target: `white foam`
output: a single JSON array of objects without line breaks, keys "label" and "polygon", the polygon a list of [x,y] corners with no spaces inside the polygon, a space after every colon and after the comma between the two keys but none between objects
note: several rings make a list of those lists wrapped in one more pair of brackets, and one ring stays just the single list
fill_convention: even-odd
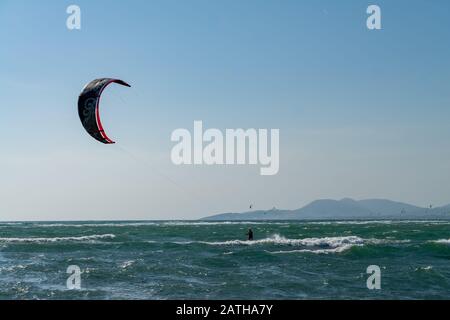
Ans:
[{"label": "white foam", "polygon": [[279,221],[273,221],[267,220],[269,221],[153,221],[131,222],[114,222],[98,223],[94,222],[78,223],[35,223],[31,224],[15,223],[0,223],[0,226],[16,225],[26,227],[37,227],[46,228],[69,227],[78,228],[91,227],[95,228],[104,227],[130,227],[153,226],[203,226],[226,225],[286,225],[295,224],[318,225],[358,225],[381,224],[400,224],[417,223],[433,225],[436,224],[450,224],[450,221],[440,220],[375,220],[361,221],[357,220],[327,221],[309,221],[295,220],[283,222]]},{"label": "white foam", "polygon": [[272,254],[284,254],[301,253],[305,253],[324,254],[337,253],[341,253],[350,249],[356,246],[362,246],[359,244],[347,244],[336,248],[326,249],[302,249],[296,250],[276,251],[272,251],[274,252],[268,251],[268,252]]},{"label": "white foam", "polygon": [[363,244],[364,240],[356,236],[336,237],[313,238],[295,239],[288,239],[277,234],[273,236],[268,238],[253,241],[233,240],[218,242],[193,241],[185,242],[178,242],[178,244],[185,244],[198,243],[210,245],[215,246],[237,246],[241,245],[246,246],[262,245],[267,244],[277,245],[292,246],[312,246],[325,247],[336,248],[346,244]]},{"label": "white foam", "polygon": [[408,239],[401,240],[389,239],[377,239],[373,238],[371,239],[366,239],[365,242],[369,244],[379,245],[386,244],[402,244],[409,243],[412,241]]},{"label": "white foam", "polygon": [[44,223],[46,224],[39,223],[33,224],[32,227],[50,228],[53,227],[71,227],[75,228],[94,227],[130,227],[153,226],[203,226],[226,225],[262,225],[266,224],[277,225],[286,225],[290,223],[286,222],[270,222],[240,221],[232,222],[230,221],[216,222],[198,221],[200,222],[188,221],[171,221],[159,222],[153,221],[155,222],[123,222],[101,223]]},{"label": "white foam", "polygon": [[419,267],[415,269],[416,272],[421,271],[431,271],[433,268],[434,267],[430,265],[430,266],[423,267]]},{"label": "white foam", "polygon": [[319,221],[305,222],[306,224],[329,225],[357,225],[380,224],[422,224],[450,224],[450,221],[444,220],[347,220],[349,221],[344,220],[340,221],[339,219],[335,221]]},{"label": "white foam", "polygon": [[154,222],[143,222],[141,223],[83,223],[79,224],[63,223],[40,224],[33,224],[33,227],[49,228],[54,227],[71,227],[75,228],[96,227],[130,227],[151,226],[158,225],[158,223]]},{"label": "white foam", "polygon": [[0,242],[13,243],[34,243],[51,242],[74,241],[85,241],[101,239],[111,239],[115,238],[115,235],[111,234],[104,234],[100,235],[81,236],[77,237],[63,237],[41,238],[32,238],[34,237],[26,238],[0,238]]},{"label": "white foam", "polygon": [[126,262],[122,263],[120,267],[123,269],[126,269],[134,264],[135,264],[136,261],[132,260],[128,260],[130,261],[124,261]]},{"label": "white foam", "polygon": [[27,269],[26,268],[26,266],[19,264],[20,265],[16,265],[5,267],[0,267],[0,272],[6,271],[7,272],[13,272],[17,270]]},{"label": "white foam", "polygon": [[360,247],[369,244],[375,245],[392,244],[398,244],[409,243],[410,240],[371,239],[365,239],[355,236],[329,237],[315,238],[289,239],[276,234],[271,237],[263,239],[252,241],[234,240],[218,242],[193,241],[179,242],[173,242],[180,245],[201,244],[216,246],[249,246],[268,245],[283,246],[300,247],[300,249],[279,251],[267,251],[276,254],[299,253],[314,253],[319,254],[340,253],[348,250],[354,247]]},{"label": "white foam", "polygon": [[441,244],[450,245],[450,239],[442,239],[438,240],[429,241],[434,243]]}]

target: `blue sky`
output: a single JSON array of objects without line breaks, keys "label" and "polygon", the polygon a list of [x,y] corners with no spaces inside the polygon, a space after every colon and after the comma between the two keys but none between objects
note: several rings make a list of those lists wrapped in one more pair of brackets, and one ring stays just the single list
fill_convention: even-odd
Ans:
[{"label": "blue sky", "polygon": [[[0,161],[0,220],[179,219],[197,218],[217,212],[246,210],[251,202],[258,209],[275,207],[295,209],[317,198],[389,198],[421,205],[449,203],[450,175],[450,59],[450,2],[442,1],[256,1],[23,1],[0,0],[0,133],[3,138]],[[272,177],[261,177],[256,166],[196,167],[176,167],[170,162],[171,132],[179,127],[192,130],[193,120],[202,120],[206,128],[280,128],[280,173]],[[77,97],[86,82],[99,77],[116,77],[131,83],[132,89],[117,86],[108,88],[102,99],[102,121],[110,137],[119,143],[114,146],[101,145],[86,134],[79,121],[76,107]],[[380,5],[382,12],[382,31],[369,31],[366,27],[366,7],[371,4]],[[66,27],[66,9],[72,3],[81,7],[82,30],[70,32]]]}]

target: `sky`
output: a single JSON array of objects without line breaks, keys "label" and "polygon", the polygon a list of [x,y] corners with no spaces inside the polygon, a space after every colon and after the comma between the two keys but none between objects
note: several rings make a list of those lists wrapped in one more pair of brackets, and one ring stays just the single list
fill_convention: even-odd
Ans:
[{"label": "sky", "polygon": [[[44,1],[0,0],[0,220],[76,220],[195,219],[217,213],[246,211],[252,203],[254,209],[280,208],[295,209],[321,198],[385,198],[425,206],[450,204],[450,41],[450,2],[446,0],[382,1],[346,0],[221,1],[217,0],[165,1]],[[260,176],[258,166],[176,166],[171,161],[171,133],[180,127],[192,131],[194,120],[202,120],[205,128],[260,128],[280,130],[280,170],[276,176]],[[131,84],[132,88],[111,85],[102,95],[102,124],[116,145],[104,145],[91,138],[81,126],[77,111],[77,97],[86,83],[100,77],[120,78]],[[376,3],[382,11],[382,30],[368,30],[366,8]],[[73,3],[81,8],[81,30],[68,30],[66,8]]]}]

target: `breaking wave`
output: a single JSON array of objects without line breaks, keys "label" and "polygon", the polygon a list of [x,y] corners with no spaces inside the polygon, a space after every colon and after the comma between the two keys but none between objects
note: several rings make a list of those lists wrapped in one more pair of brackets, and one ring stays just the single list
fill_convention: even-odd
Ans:
[{"label": "breaking wave", "polygon": [[282,254],[303,253],[309,253],[320,254],[341,253],[348,250],[349,250],[355,246],[356,245],[347,244],[349,245],[344,245],[336,248],[324,249],[304,249],[294,250],[274,251],[268,251],[269,253],[274,254]]},{"label": "breaking wave", "polygon": [[140,223],[81,223],[77,224],[71,223],[59,223],[41,224],[37,224],[31,226],[33,227],[47,228],[70,227],[76,228],[95,227],[132,227],[149,226],[158,225],[158,223],[154,222],[144,222]]},{"label": "breaking wave", "polygon": [[410,243],[410,240],[369,239],[364,239],[357,236],[329,237],[315,238],[289,239],[276,234],[268,238],[252,241],[234,240],[215,242],[197,241],[173,242],[180,245],[201,244],[212,246],[256,246],[271,245],[276,246],[299,247],[300,249],[279,251],[266,251],[275,254],[280,253],[303,253],[307,252],[318,253],[340,253],[348,250],[354,247],[360,247],[367,244],[372,245],[382,245]]},{"label": "breaking wave", "polygon": [[450,245],[450,239],[439,239],[441,240],[436,240],[430,241],[430,242],[438,244]]},{"label": "breaking wave", "polygon": [[197,242],[209,245],[222,246],[244,245],[248,246],[270,244],[274,245],[297,246],[328,246],[334,248],[346,244],[361,245],[365,242],[363,239],[356,236],[338,237],[311,238],[297,239],[290,239],[283,237],[279,235],[275,235],[268,238],[252,241],[234,240],[219,242]]},{"label": "breaking wave", "polygon": [[288,225],[294,223],[309,225],[359,225],[382,224],[388,225],[395,224],[417,224],[440,225],[450,224],[450,221],[442,220],[376,220],[360,221],[356,220],[316,221],[302,221],[297,221],[214,221],[158,221],[114,222],[107,222],[103,223],[95,222],[77,222],[47,223],[34,223],[10,222],[0,223],[0,227],[15,226],[25,227],[52,228],[81,228],[90,227],[94,228],[109,227],[137,227],[154,226],[158,227],[183,226],[195,226],[236,225]]},{"label": "breaking wave", "polygon": [[385,225],[398,224],[420,224],[439,225],[443,225],[450,224],[450,221],[446,220],[343,220],[341,221],[338,220],[334,221],[310,221],[312,222],[305,221],[305,224],[320,225],[357,225],[380,224]]},{"label": "breaking wave", "polygon": [[197,222],[183,221],[163,221],[159,222],[153,221],[155,222],[122,222],[100,223],[44,223],[46,224],[39,223],[31,225],[33,227],[47,228],[70,227],[76,228],[93,227],[130,227],[153,226],[203,226],[226,225],[262,225],[266,224],[277,225],[283,225],[290,224],[287,222],[261,222],[239,221],[231,222],[233,221],[213,222],[201,221]]},{"label": "breaking wave", "polygon": [[102,234],[100,235],[94,235],[74,237],[62,237],[40,238],[36,237],[36,238],[31,237],[27,238],[0,238],[0,243],[46,243],[53,242],[76,241],[86,241],[102,239],[112,239],[116,236],[112,234]]}]

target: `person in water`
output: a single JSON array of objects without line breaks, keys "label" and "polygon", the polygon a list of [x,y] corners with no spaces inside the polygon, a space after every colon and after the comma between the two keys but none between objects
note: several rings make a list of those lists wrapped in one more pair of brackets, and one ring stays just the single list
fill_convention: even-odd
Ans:
[{"label": "person in water", "polygon": [[248,239],[248,241],[253,241],[253,232],[251,228],[249,228],[247,233]]}]

